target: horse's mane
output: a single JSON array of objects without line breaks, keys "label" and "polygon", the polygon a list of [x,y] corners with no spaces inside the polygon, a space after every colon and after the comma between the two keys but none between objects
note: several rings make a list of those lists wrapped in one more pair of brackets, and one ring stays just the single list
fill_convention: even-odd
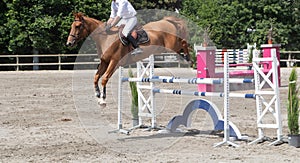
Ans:
[{"label": "horse's mane", "polygon": [[81,20],[85,18],[89,18],[90,19],[98,24],[102,24],[103,22],[97,19],[86,16],[85,14],[81,12],[76,12],[78,13],[73,13],[74,18],[76,18],[76,17],[80,19]]},{"label": "horse's mane", "polygon": [[84,16],[86,15],[81,12],[73,12],[74,19],[75,18],[80,18],[80,19],[84,17],[86,17]]},{"label": "horse's mane", "polygon": [[165,20],[171,23],[178,29],[177,31],[178,36],[180,36],[180,38],[185,39],[187,39],[187,27],[185,22],[181,19],[177,17],[171,16],[166,16],[162,19]]}]

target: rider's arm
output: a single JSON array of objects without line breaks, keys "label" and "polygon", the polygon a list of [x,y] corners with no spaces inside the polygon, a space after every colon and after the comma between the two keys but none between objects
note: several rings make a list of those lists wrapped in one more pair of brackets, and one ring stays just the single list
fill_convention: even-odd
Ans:
[{"label": "rider's arm", "polygon": [[110,23],[111,27],[115,26],[120,20],[121,18],[118,16],[117,16],[114,18],[113,19]]},{"label": "rider's arm", "polygon": [[109,20],[107,21],[107,25],[110,25],[111,26],[113,21],[114,21],[117,15],[117,11],[118,9],[114,1],[112,1],[111,6],[111,12]]},{"label": "rider's arm", "polygon": [[111,25],[114,19],[115,18],[110,17],[108,21],[107,20],[107,24]]}]

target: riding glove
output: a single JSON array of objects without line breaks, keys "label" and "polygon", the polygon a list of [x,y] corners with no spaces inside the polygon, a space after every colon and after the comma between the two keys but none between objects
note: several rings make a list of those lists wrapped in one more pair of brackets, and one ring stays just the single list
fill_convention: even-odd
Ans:
[{"label": "riding glove", "polygon": [[110,23],[109,25],[108,23],[105,27],[105,31],[108,32],[110,31],[111,27]]}]

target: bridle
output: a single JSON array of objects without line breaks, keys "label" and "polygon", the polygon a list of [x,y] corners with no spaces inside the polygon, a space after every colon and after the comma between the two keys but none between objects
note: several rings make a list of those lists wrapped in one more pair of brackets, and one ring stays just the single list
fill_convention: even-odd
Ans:
[{"label": "bridle", "polygon": [[[75,41],[76,40],[77,41],[78,40],[81,33],[83,29],[84,27],[85,29],[85,22],[83,18],[81,19],[83,20],[75,19],[74,22],[78,22],[76,21],[81,22],[81,25],[79,27],[79,32],[76,34],[69,34],[69,36],[73,37]],[[76,28],[79,26],[74,27]]]}]

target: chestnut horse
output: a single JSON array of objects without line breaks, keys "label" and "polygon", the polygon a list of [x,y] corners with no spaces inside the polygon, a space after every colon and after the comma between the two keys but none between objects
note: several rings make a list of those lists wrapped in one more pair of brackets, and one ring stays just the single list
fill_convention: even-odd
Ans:
[{"label": "chestnut horse", "polygon": [[[136,62],[145,58],[152,54],[158,54],[162,52],[171,51],[179,53],[182,49],[185,57],[189,58],[188,45],[186,39],[186,27],[184,22],[178,18],[174,17],[165,17],[164,19],[146,24],[142,28],[147,32],[150,42],[140,45],[144,52],[135,56],[131,55],[132,46],[124,46],[121,42],[118,35],[118,28],[114,27],[108,32],[105,31],[105,23],[96,19],[85,16],[81,13],[74,13],[74,21],[71,26],[71,30],[68,37],[67,46],[74,46],[79,41],[89,36],[95,41],[98,55],[100,59],[100,64],[98,65],[98,69],[94,77],[94,81],[95,95],[99,98],[99,104],[105,104],[106,92],[106,85],[109,79],[120,65],[121,66]],[[102,78],[102,89],[99,88],[98,83],[101,76]]]}]

